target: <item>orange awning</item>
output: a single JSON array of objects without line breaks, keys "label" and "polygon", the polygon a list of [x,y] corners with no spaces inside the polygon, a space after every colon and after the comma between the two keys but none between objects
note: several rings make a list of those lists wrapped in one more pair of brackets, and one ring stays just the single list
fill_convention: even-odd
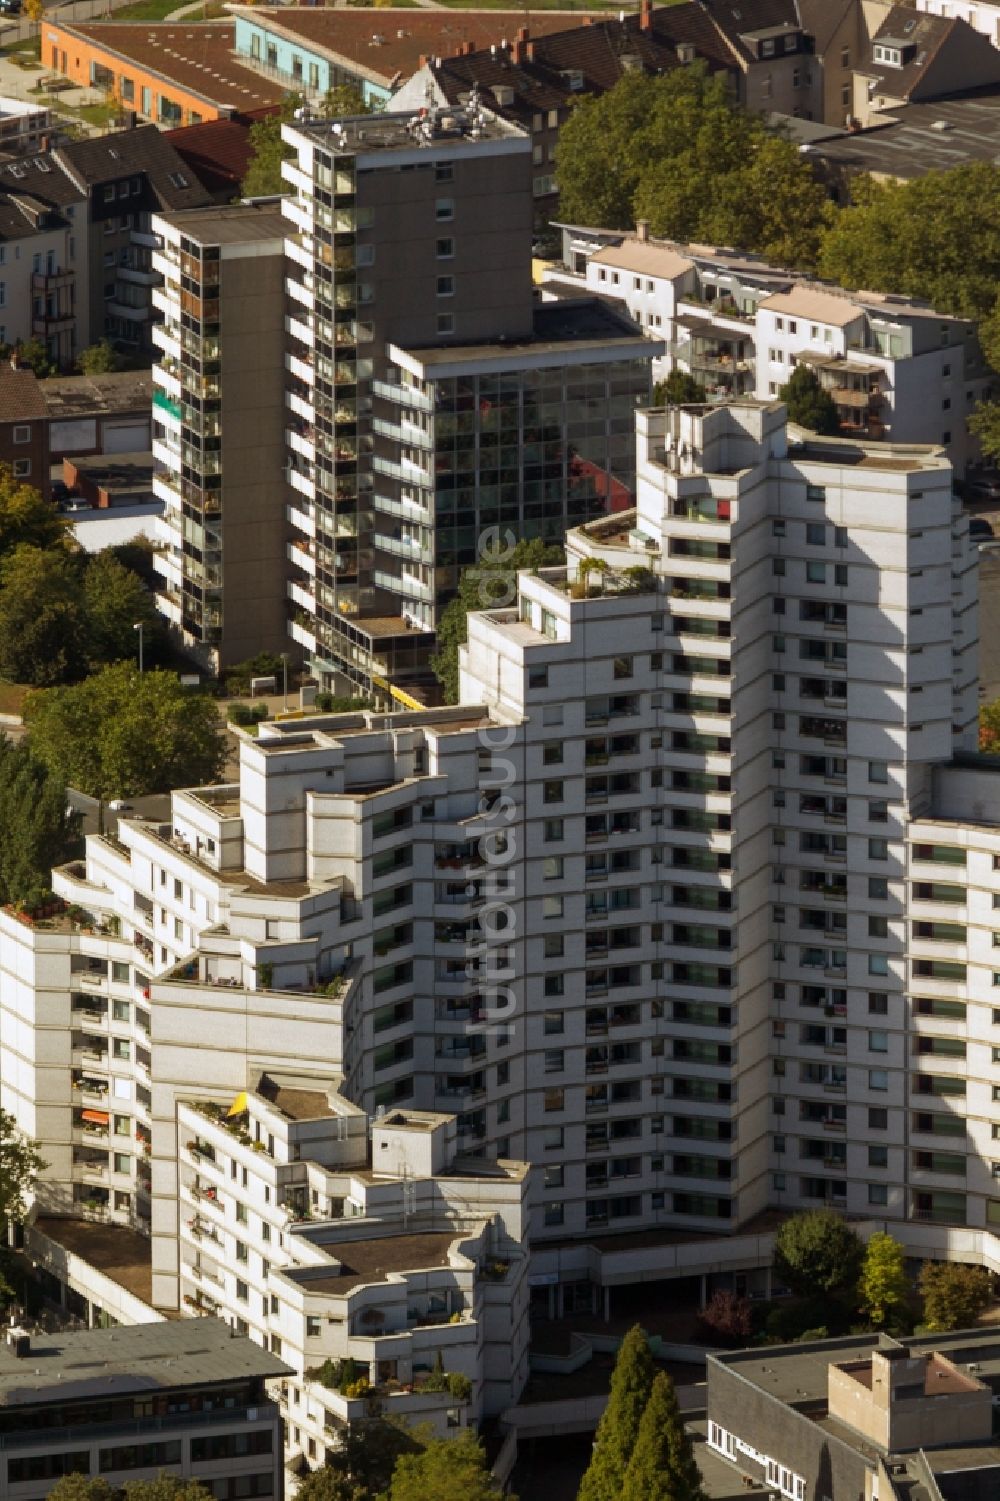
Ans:
[{"label": "orange awning", "polygon": [[82,1112],[82,1119],[87,1122],[103,1125],[108,1125],[110,1118],[109,1113],[85,1108]]}]

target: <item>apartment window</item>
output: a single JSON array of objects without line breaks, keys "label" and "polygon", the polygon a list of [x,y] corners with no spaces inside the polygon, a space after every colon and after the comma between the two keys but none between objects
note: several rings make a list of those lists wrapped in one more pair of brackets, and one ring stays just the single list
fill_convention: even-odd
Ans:
[{"label": "apartment window", "polygon": [[451,335],[454,331],[454,317],[451,313],[437,314],[436,325],[436,330],[439,335]]},{"label": "apartment window", "polygon": [[542,748],[542,755],[543,765],[554,765],[561,764],[563,760],[563,745],[561,741],[545,742]]},{"label": "apartment window", "polygon": [[17,444],[29,442],[31,437],[31,429],[29,424],[16,424],[13,429],[13,442]]},{"label": "apartment window", "polygon": [[544,1225],[548,1226],[561,1226],[564,1222],[564,1206],[560,1203],[546,1203],[543,1208]]},{"label": "apartment window", "polygon": [[529,669],[528,676],[528,687],[531,689],[539,689],[548,687],[548,667],[534,667]]},{"label": "apartment window", "polygon": [[450,237],[436,239],[436,258],[440,260],[443,259],[452,259],[454,256],[454,239]]},{"label": "apartment window", "polygon": [[564,827],[562,819],[546,819],[544,823],[544,842],[555,842],[562,841],[564,837]]},{"label": "apartment window", "polygon": [[870,1205],[876,1205],[883,1206],[887,1204],[888,1200],[888,1186],[885,1184],[868,1184],[868,1201]]},{"label": "apartment window", "polygon": [[826,579],[826,565],[821,562],[811,562],[806,563],[806,581],[810,583],[825,583]]},{"label": "apartment window", "polygon": [[808,545],[815,546],[824,546],[826,543],[826,526],[822,523],[807,523],[806,528],[806,541]]},{"label": "apartment window", "polygon": [[564,861],[562,856],[550,856],[543,859],[543,879],[547,880],[562,879],[564,872]]},{"label": "apartment window", "polygon": [[560,1088],[547,1088],[544,1092],[544,1112],[549,1113],[558,1112],[564,1110],[564,1089]]},{"label": "apartment window", "polygon": [[450,297],[454,295],[454,278],[449,275],[437,276],[436,283],[436,295],[439,297]]},{"label": "apartment window", "polygon": [[131,1121],[129,1116],[125,1115],[114,1115],[114,1133],[118,1135],[131,1136]]},{"label": "apartment window", "polygon": [[547,896],[542,897],[542,917],[547,920],[562,918],[563,914],[563,896]]},{"label": "apartment window", "polygon": [[872,860],[888,860],[888,841],[884,839],[869,839],[868,844],[868,857]]},{"label": "apartment window", "polygon": [[870,761],[868,764],[868,778],[869,782],[883,784],[887,783],[889,779],[888,768],[888,763],[877,761]]},{"label": "apartment window", "polygon": [[564,953],[564,936],[558,933],[545,935],[543,940],[544,948],[544,956],[548,958],[563,957]]},{"label": "apartment window", "polygon": [[868,997],[868,1012],[872,1015],[888,1015],[888,992],[869,992]]},{"label": "apartment window", "polygon": [[870,899],[884,900],[888,899],[888,880],[884,877],[868,877],[868,895]]},{"label": "apartment window", "polygon": [[30,476],[31,472],[31,459],[23,458],[13,460],[13,473],[16,478],[24,478]]},{"label": "apartment window", "polygon": [[435,209],[435,217],[439,222],[443,222],[452,220],[454,216],[454,200],[450,198],[442,198],[436,200]]},{"label": "apartment window", "polygon": [[874,1130],[884,1130],[888,1128],[888,1111],[883,1107],[870,1107],[868,1111],[868,1128]]},{"label": "apartment window", "polygon": [[870,915],[868,919],[868,930],[869,936],[876,937],[888,937],[888,918],[881,916],[872,916]]},{"label": "apartment window", "polygon": [[868,1163],[869,1167],[880,1168],[888,1168],[888,1148],[884,1145],[868,1145]]},{"label": "apartment window", "polygon": [[617,680],[627,679],[633,677],[633,658],[630,656],[619,656],[614,659],[613,668],[613,677]]},{"label": "apartment window", "polygon": [[131,1044],[127,1039],[115,1038],[112,1041],[112,1056],[116,1059],[124,1061],[128,1061],[131,1057]]},{"label": "apartment window", "polygon": [[440,182],[449,182],[453,180],[454,176],[454,164],[449,162],[435,164],[435,181]]},{"label": "apartment window", "polygon": [[868,1036],[868,1047],[870,1052],[888,1053],[888,1033],[884,1031],[869,1031]]},{"label": "apartment window", "polygon": [[543,1013],[543,1031],[545,1035],[561,1035],[564,1030],[564,1015],[562,1011],[552,1011],[548,1010]]},{"label": "apartment window", "polygon": [[563,801],[564,797],[563,788],[563,783],[560,779],[559,781],[546,781],[543,785],[543,803],[548,804],[559,803]]},{"label": "apartment window", "polygon": [[131,1014],[131,1007],[128,1001],[117,999],[112,999],[112,1019],[116,1021],[129,1022]]},{"label": "apartment window", "polygon": [[888,1090],[888,1071],[879,1069],[871,1069],[868,1075],[868,1085],[869,1089],[880,1092]]}]

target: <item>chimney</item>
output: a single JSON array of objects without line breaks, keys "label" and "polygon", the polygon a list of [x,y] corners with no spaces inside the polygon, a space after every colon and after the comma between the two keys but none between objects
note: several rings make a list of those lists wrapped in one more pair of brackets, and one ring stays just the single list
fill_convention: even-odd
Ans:
[{"label": "chimney", "polygon": [[636,221],[636,239],[642,242],[647,242],[649,238],[649,221],[646,219],[640,219]]},{"label": "chimney", "polygon": [[519,31],[512,45],[511,54],[512,62],[516,65],[521,65],[525,61],[526,55],[526,45]]},{"label": "chimney", "polygon": [[516,35],[516,41],[521,42],[526,42],[529,37],[529,28],[525,26],[518,28]]},{"label": "chimney", "polygon": [[422,69],[426,67],[428,62],[427,56],[421,53],[418,58],[418,68]]},{"label": "chimney", "polygon": [[640,30],[645,31],[651,30],[652,26],[652,13],[653,5],[652,0],[641,0],[640,11]]},{"label": "chimney", "polygon": [[534,62],[535,58],[535,45],[534,41],[528,41],[525,45],[525,50],[526,60],[529,62]]},{"label": "chimney", "polygon": [[590,15],[586,15],[583,19],[581,24],[587,26],[593,25],[593,19]]}]

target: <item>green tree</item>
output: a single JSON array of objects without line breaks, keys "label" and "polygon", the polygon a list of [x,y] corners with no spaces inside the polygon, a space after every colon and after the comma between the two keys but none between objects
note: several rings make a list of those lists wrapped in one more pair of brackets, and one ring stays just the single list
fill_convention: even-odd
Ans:
[{"label": "green tree", "polygon": [[865,1250],[858,1287],[860,1303],[873,1326],[880,1329],[892,1325],[897,1325],[906,1318],[910,1286],[905,1269],[904,1251],[902,1245],[887,1233],[877,1232],[870,1237]]},{"label": "green tree", "polygon": [[318,111],[321,117],[331,119],[372,114],[372,108],[365,100],[361,86],[356,83],[342,83],[328,90],[324,96]]},{"label": "green tree", "polygon": [[650,1397],[654,1381],[654,1366],[646,1334],[637,1323],[626,1334],[619,1350],[611,1380],[609,1401],[597,1427],[591,1460],[580,1484],[577,1501],[619,1501],[623,1483],[637,1441],[642,1416]]},{"label": "green tree", "polygon": [[30,1196],[38,1175],[47,1165],[42,1159],[38,1143],[21,1134],[12,1115],[0,1108],[0,1224],[9,1220],[17,1224],[22,1224],[28,1210]]},{"label": "green tree", "polygon": [[820,435],[836,435],[841,429],[835,403],[829,392],[823,390],[815,373],[807,365],[799,364],[794,369],[788,382],[779,388],[779,397],[786,403],[789,421]]},{"label": "green tree", "polygon": [[109,549],[96,554],[89,562],[84,578],[83,601],[86,634],[85,645],[90,664],[101,664],[135,658],[137,650],[135,624],[144,626],[144,645],[149,648],[159,627],[159,619],[151,593],[135,572],[123,565]]},{"label": "green tree", "polygon": [[161,1472],[155,1479],[126,1481],[121,1489],[125,1501],[214,1501],[213,1492],[195,1478],[178,1476]]},{"label": "green tree", "polygon": [[363,1490],[343,1474],[326,1464],[305,1476],[295,1490],[295,1501],[369,1501],[369,1493]]},{"label": "green tree", "polygon": [[51,504],[44,499],[38,490],[15,479],[9,466],[0,464],[0,560],[19,546],[31,546],[46,549],[64,542],[66,534],[65,526]]},{"label": "green tree", "polygon": [[620,1493],[621,1501],[706,1501],[690,1439],[684,1430],[673,1382],[667,1373],[659,1372],[656,1376],[639,1424],[638,1433]]},{"label": "green tree", "polygon": [[16,349],[19,362],[31,368],[38,379],[45,379],[58,373],[58,365],[51,357],[45,344],[39,338],[32,338],[17,344]]},{"label": "green tree", "polygon": [[76,685],[28,694],[23,710],[32,749],[58,777],[87,794],[103,800],[119,796],[131,796],[206,783],[219,777],[225,758],[225,737],[213,699],[181,686],[176,674],[164,671],[138,672],[132,663],[120,663],[103,669]]},{"label": "green tree", "polygon": [[942,1262],[925,1262],[917,1282],[924,1304],[924,1323],[934,1332],[973,1327],[990,1301],[991,1295],[990,1275],[985,1268],[960,1263]]},{"label": "green tree", "polygon": [[993,400],[979,402],[968,419],[968,429],[979,441],[984,457],[995,460],[1000,460],[1000,402]]},{"label": "green tree", "polygon": [[909,294],[929,300],[938,312],[983,319],[995,311],[1000,277],[1000,168],[982,160],[943,171],[932,171],[910,181],[878,183],[866,177],[852,183],[852,204],[839,214],[824,236],[818,264],[821,274],[843,286]]},{"label": "green tree", "polygon": [[115,348],[106,337],[96,343],[82,350],[77,358],[76,367],[81,374],[92,375],[115,372],[121,368],[121,361]]},{"label": "green tree", "polygon": [[270,196],[284,192],[286,185],[281,175],[281,162],[293,156],[293,150],[281,139],[281,125],[293,119],[295,110],[303,106],[304,101],[301,95],[293,93],[285,96],[279,111],[255,123],[250,127],[248,138],[252,153],[240,189],[242,197]]},{"label": "green tree", "polygon": [[653,76],[628,72],[608,93],[580,98],[560,133],[556,162],[562,220],[626,229],[641,217],[649,221],[653,234],[681,240],[703,240],[754,250],[785,264],[813,265],[832,209],[810,166],[791,142],[767,128],[762,119],[733,104],[721,75],[711,75],[700,65]]},{"label": "green tree", "polygon": [[516,571],[558,564],[565,560],[562,548],[537,538],[484,549],[479,564],[465,570],[460,579],[457,593],[443,611],[437,630],[437,652],[431,660],[432,668],[441,685],[446,702],[457,702],[459,690],[459,649],[467,641],[467,617],[469,613],[512,602],[516,597]]},{"label": "green tree", "polygon": [[682,405],[703,403],[706,398],[705,388],[690,373],[674,368],[666,379],[655,384],[653,400],[655,405]]},{"label": "green tree", "polygon": [[805,1297],[817,1297],[841,1294],[854,1289],[857,1282],[863,1250],[861,1241],[841,1217],[832,1210],[820,1209],[801,1212],[788,1218],[778,1230],[775,1241],[774,1268],[780,1279],[794,1292]]},{"label": "green tree", "polygon": [[60,1478],[48,1493],[47,1501],[117,1501],[117,1493],[103,1477],[94,1477],[78,1473],[73,1473]]},{"label": "green tree", "polygon": [[13,680],[39,686],[63,683],[80,676],[85,663],[84,610],[81,602],[79,569],[75,560],[62,549],[21,546],[0,561],[0,673]]},{"label": "green tree", "polygon": [[402,1455],[397,1461],[387,1495],[387,1501],[500,1501],[501,1493],[490,1477],[483,1449],[473,1429],[465,1428],[456,1437],[449,1439],[431,1438],[419,1453]]},{"label": "green tree", "polygon": [[[343,1485],[352,1486],[352,1501],[374,1501],[388,1489],[398,1460],[402,1455],[418,1453],[423,1449],[424,1430],[413,1431],[404,1423],[386,1419],[378,1419],[351,1426],[341,1437],[338,1448],[329,1456],[328,1467]],[[322,1495],[304,1501],[328,1501]],[[335,1497],[330,1501],[340,1501]]]},{"label": "green tree", "polygon": [[0,735],[0,904],[29,900],[49,888],[51,867],[67,860],[79,837],[79,817],[67,811],[65,784],[36,757],[26,742],[14,743],[6,735]]},{"label": "green tree", "polygon": [[985,753],[995,754],[1000,752],[1000,698],[980,708],[979,713],[979,750]]}]

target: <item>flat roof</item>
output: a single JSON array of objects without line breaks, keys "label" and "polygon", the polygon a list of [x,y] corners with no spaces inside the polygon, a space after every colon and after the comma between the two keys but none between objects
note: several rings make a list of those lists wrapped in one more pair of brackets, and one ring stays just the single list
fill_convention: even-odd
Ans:
[{"label": "flat roof", "polygon": [[124,1226],[57,1216],[40,1215],[33,1221],[31,1227],[111,1278],[148,1305],[152,1307],[152,1252],[150,1239]]},{"label": "flat roof", "polygon": [[47,378],[39,383],[50,420],[75,419],[88,415],[139,414],[149,419],[153,388],[152,374],[142,370],[91,375]]},{"label": "flat roof", "polygon": [[287,123],[292,130],[312,138],[332,152],[360,156],[382,152],[411,152],[437,147],[452,151],[463,146],[475,148],[488,141],[509,140],[528,150],[529,138],[520,127],[491,112],[488,99],[482,101],[484,108],[474,125],[461,106],[435,106],[424,120],[408,111],[342,117],[334,121],[325,117],[297,119]]},{"label": "flat roof", "polygon": [[388,1274],[410,1271],[423,1271],[449,1267],[449,1248],[463,1236],[459,1230],[444,1233],[400,1234],[342,1242],[315,1238],[314,1243],[341,1265],[341,1273],[330,1272],[319,1276],[308,1275],[307,1268],[288,1269],[287,1274],[308,1292],[343,1295],[360,1285],[385,1281]]},{"label": "flat roof", "polygon": [[223,1385],[249,1378],[271,1378],[290,1374],[289,1367],[248,1338],[236,1335],[223,1321],[210,1317],[99,1330],[73,1331],[31,1336],[30,1356],[20,1359],[5,1345],[0,1345],[0,1406],[11,1408],[49,1401],[60,1402],[136,1392],[162,1391],[196,1385]]},{"label": "flat roof", "polygon": [[293,1085],[265,1073],[259,1081],[255,1092],[267,1103],[271,1105],[292,1121],[305,1121],[333,1117],[338,1113],[330,1105],[328,1091],[320,1088],[310,1089]]},{"label": "flat roof", "polygon": [[66,35],[79,37],[90,45],[154,75],[213,105],[247,111],[269,104],[278,104],[286,97],[286,88],[236,60],[234,50],[235,22],[181,22],[165,23],[125,22],[63,23],[58,18],[45,24],[58,26]]},{"label": "flat roof", "polygon": [[288,229],[288,220],[282,215],[280,203],[237,203],[218,206],[214,205],[159,214],[155,217],[174,227],[183,235],[202,244],[220,245],[273,240],[283,241]]},{"label": "flat roof", "polygon": [[911,103],[880,114],[869,129],[813,144],[809,154],[832,165],[904,179],[924,176],[929,170],[945,170],[971,160],[994,161],[1000,149],[1000,84],[926,103]]},{"label": "flat roof", "polygon": [[[450,371],[448,367],[494,361],[507,361],[516,367],[525,355],[564,356],[576,350],[591,351],[607,360],[624,357],[623,351],[613,348],[615,344],[638,346],[651,358],[666,347],[661,340],[649,339],[625,312],[594,295],[581,298],[534,304],[532,333],[477,345],[445,344],[401,350],[427,371],[429,378],[442,378]],[[551,363],[558,364],[561,360],[554,358]]]},{"label": "flat roof", "polygon": [[[418,70],[424,57],[456,55],[469,44],[477,50],[514,40],[520,28],[528,26],[532,38],[586,25],[582,11],[549,11],[532,13],[529,20],[524,10],[424,10],[388,8],[377,11],[305,7],[255,8],[233,5],[229,10],[266,31],[308,45],[315,53],[323,53],[373,81],[389,85],[400,83]],[[592,13],[606,19],[606,12],[597,9]]]}]

